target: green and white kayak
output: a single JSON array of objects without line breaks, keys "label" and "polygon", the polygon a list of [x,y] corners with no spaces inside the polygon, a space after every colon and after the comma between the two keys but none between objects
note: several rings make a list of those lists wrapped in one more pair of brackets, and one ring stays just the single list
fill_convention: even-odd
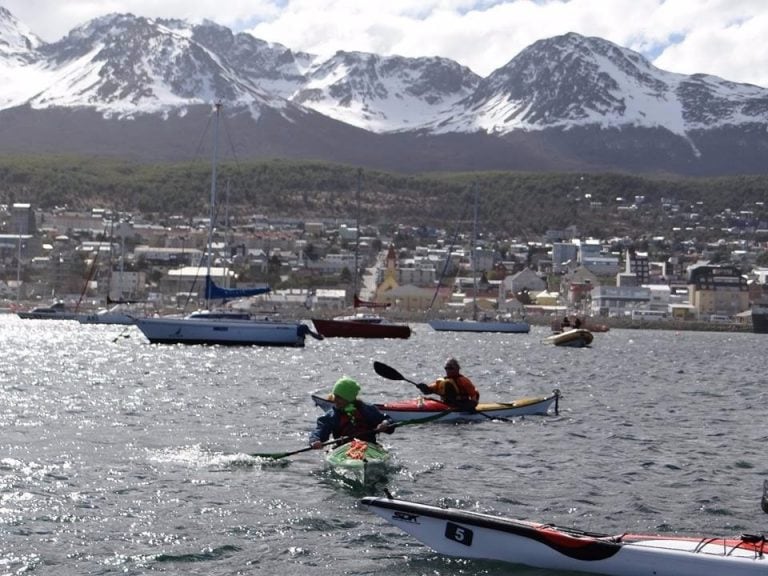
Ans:
[{"label": "green and white kayak", "polygon": [[371,485],[385,478],[389,469],[390,455],[388,451],[380,445],[372,442],[366,442],[356,439],[350,442],[341,445],[328,452],[326,456],[326,463],[330,471],[344,480],[354,485],[361,486]]}]

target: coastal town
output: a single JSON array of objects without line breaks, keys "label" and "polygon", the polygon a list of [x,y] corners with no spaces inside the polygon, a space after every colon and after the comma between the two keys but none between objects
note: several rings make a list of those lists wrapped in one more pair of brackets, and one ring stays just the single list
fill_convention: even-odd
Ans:
[{"label": "coastal town", "polygon": [[204,278],[210,264],[210,276],[218,285],[232,288],[271,287],[266,294],[228,303],[241,309],[290,317],[331,316],[352,307],[354,295],[386,306],[389,317],[416,323],[434,317],[506,316],[524,318],[533,323],[547,324],[554,318],[570,315],[597,318],[616,324],[678,322],[716,324],[725,329],[751,329],[753,306],[762,301],[768,266],[765,256],[765,224],[740,214],[741,229],[720,227],[723,235],[714,242],[696,242],[696,229],[690,228],[690,238],[672,242],[669,238],[584,238],[575,225],[563,230],[551,229],[538,238],[501,238],[467,230],[453,241],[445,230],[400,226],[376,227],[339,219],[314,221],[240,214],[218,221],[209,240],[209,219],[202,216],[191,221],[171,216],[167,221],[95,208],[86,213],[60,209],[44,212],[25,202],[2,207],[0,297],[6,310],[27,309],[60,301],[68,308],[91,311],[122,301],[139,302],[148,315],[203,306]]}]

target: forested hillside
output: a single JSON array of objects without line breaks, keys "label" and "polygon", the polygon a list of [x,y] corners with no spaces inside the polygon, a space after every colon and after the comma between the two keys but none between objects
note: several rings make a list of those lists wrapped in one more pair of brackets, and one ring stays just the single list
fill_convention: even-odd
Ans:
[{"label": "forested hillside", "polygon": [[[608,235],[665,234],[671,222],[718,222],[727,209],[732,215],[765,223],[768,219],[768,177],[754,176],[694,179],[606,174],[569,173],[549,174],[509,172],[441,173],[409,175],[365,170],[362,177],[360,217],[363,222],[453,227],[460,221],[471,221],[471,189],[474,184],[480,196],[479,221],[483,230],[530,238],[550,229],[576,224],[583,233],[604,237]],[[74,209],[100,207],[151,215],[158,222],[171,215],[196,216],[207,214],[210,190],[210,161],[202,158],[198,162],[152,165],[91,158],[67,157],[7,157],[0,158],[0,203],[28,202],[41,209],[65,206]],[[335,164],[274,160],[242,163],[222,161],[219,167],[219,202],[229,197],[230,213],[307,218],[355,218],[357,168]]]}]

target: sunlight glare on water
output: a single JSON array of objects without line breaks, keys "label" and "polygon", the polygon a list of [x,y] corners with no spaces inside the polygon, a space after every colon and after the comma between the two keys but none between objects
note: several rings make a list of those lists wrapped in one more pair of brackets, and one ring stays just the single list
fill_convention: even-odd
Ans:
[{"label": "sunlight glare on water", "polygon": [[[398,462],[386,488],[396,497],[609,533],[662,531],[696,535],[728,535],[761,531],[767,518],[760,508],[763,480],[768,477],[765,373],[765,335],[733,333],[613,330],[596,336],[591,349],[566,349],[541,344],[548,332],[536,327],[527,335],[440,333],[418,324],[409,340],[308,339],[306,349],[150,346],[137,330],[120,326],[82,326],[74,322],[25,320],[0,315],[0,572],[40,574],[182,573],[207,575],[245,573],[296,575],[431,574],[450,575],[509,574],[509,565],[442,557],[359,506],[360,493],[338,485],[324,471],[321,452],[310,451],[277,461],[249,455],[302,449],[320,411],[310,403],[310,392],[326,393],[342,373],[357,378],[364,387],[360,397],[372,401],[409,398],[419,393],[409,382],[383,380],[372,369],[374,359],[391,365],[417,383],[441,376],[445,357],[456,355],[487,401],[507,401],[562,390],[561,414],[467,424],[428,424],[403,427],[384,439]],[[527,576],[559,573],[515,566],[515,574]]]}]

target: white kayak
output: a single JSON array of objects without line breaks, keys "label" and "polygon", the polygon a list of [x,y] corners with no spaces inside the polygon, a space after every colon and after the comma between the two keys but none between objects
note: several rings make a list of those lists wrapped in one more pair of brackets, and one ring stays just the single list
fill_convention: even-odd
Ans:
[{"label": "white kayak", "polygon": [[730,538],[624,534],[614,535],[600,534],[449,508],[444,508],[393,499],[366,497],[360,502],[370,510],[437,552],[449,556],[500,561],[553,570],[564,570],[616,576],[766,576],[768,572],[768,545],[765,535],[743,535]]},{"label": "white kayak", "polygon": [[[554,404],[554,414],[559,413],[559,402],[560,394],[559,390],[554,390],[549,396],[523,398],[508,402],[479,403],[475,411],[451,411],[435,420],[441,422],[478,421],[498,419],[505,420],[516,417],[530,415],[546,415]],[[441,414],[452,408],[437,400],[421,397],[419,398],[375,404],[378,409],[396,422],[400,422],[414,420]],[[330,398],[312,394],[312,400],[317,406],[327,411],[334,405]]]}]

